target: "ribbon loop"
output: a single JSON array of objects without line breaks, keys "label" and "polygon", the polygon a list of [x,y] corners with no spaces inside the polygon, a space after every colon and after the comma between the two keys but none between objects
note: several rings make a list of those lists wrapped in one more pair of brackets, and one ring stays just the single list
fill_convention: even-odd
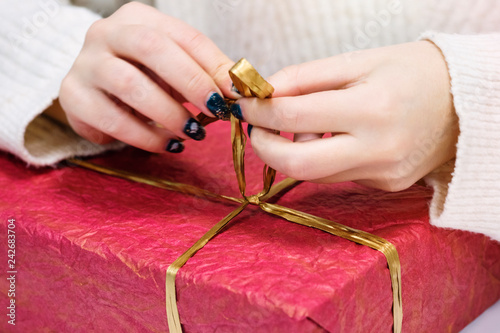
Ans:
[{"label": "ribbon loop", "polygon": [[250,204],[251,204],[259,206],[261,204],[260,197],[259,195],[253,195],[251,196],[246,198]]}]

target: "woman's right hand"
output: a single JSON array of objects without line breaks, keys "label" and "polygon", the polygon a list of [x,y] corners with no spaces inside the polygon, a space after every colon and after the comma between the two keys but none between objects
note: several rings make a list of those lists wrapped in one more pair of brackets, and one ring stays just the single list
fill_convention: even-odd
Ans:
[{"label": "woman's right hand", "polygon": [[59,99],[71,126],[81,136],[93,142],[104,144],[116,139],[136,147],[153,152],[179,152],[183,150],[182,139],[202,140],[205,136],[205,130],[182,104],[188,102],[210,117],[220,116],[229,112],[222,96],[236,98],[241,97],[232,90],[228,71],[234,63],[219,50],[211,40],[180,20],[165,15],[153,8],[139,3],[129,3],[108,18],[97,21],[89,29],[82,50],[62,84]]}]

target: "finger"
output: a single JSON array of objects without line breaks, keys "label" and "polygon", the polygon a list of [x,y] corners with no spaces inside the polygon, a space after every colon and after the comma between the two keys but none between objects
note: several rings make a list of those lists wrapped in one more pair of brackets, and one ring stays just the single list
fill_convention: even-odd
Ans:
[{"label": "finger", "polygon": [[116,139],[104,133],[103,132],[92,127],[78,119],[77,119],[72,116],[68,116],[68,121],[70,125],[77,134],[87,140],[94,143],[101,144],[101,145],[111,143]]},{"label": "finger", "polygon": [[183,106],[176,101],[155,83],[151,78],[134,66],[120,58],[110,57],[101,63],[92,79],[95,86],[99,87],[110,94],[119,98],[121,102],[132,108],[139,113],[161,125],[179,137],[187,139],[190,137],[184,131],[187,124],[192,116]]},{"label": "finger", "polygon": [[[315,183],[336,183],[348,181],[354,181],[358,179],[354,177],[358,177],[362,176],[362,169],[358,167],[359,168],[351,169],[328,176],[324,178],[315,179],[311,179],[308,181]],[[320,139],[322,138],[323,134],[307,133],[302,134],[294,134],[294,142],[302,142]],[[369,175],[365,175],[365,177],[369,177]],[[357,183],[364,182],[362,181]]]},{"label": "finger", "polygon": [[351,169],[341,172],[322,178],[307,180],[314,183],[322,184],[337,183],[349,181],[352,181],[362,185],[370,184],[369,187],[377,187],[373,185],[373,181],[367,179],[371,176],[367,174],[367,168],[359,167],[357,168]]},{"label": "finger", "polygon": [[350,135],[344,134],[328,138],[312,140],[305,142],[293,142],[268,130],[254,126],[251,133],[251,138],[252,146],[257,155],[267,164],[278,171],[290,177],[300,180],[311,180],[325,178],[348,170],[355,169],[359,166],[364,164],[363,152],[356,139]]},{"label": "finger", "polygon": [[[181,94],[171,87],[160,77],[154,72],[148,68],[142,65],[135,62],[135,63],[132,64],[138,68],[156,83],[160,88],[166,92],[175,100],[179,103],[182,104],[187,102],[186,100]],[[198,113],[201,112],[198,109]]]},{"label": "finger", "polygon": [[[219,88],[221,89],[224,96],[235,99],[241,97],[233,90],[231,90],[231,81],[228,75],[228,70],[233,66],[234,62],[227,57],[210,39],[188,24],[178,19],[164,14],[154,8],[137,3],[131,3],[122,7],[117,13],[118,18],[122,18],[122,13],[128,19],[131,14],[138,22],[147,26],[153,26],[161,31],[168,36],[190,55],[215,81]],[[162,72],[162,65],[159,64],[155,67],[150,68],[157,72]]]},{"label": "finger", "polygon": [[286,67],[269,77],[268,81],[274,86],[275,90],[273,97],[304,95],[327,90],[337,89],[341,89],[352,85],[363,77],[367,67],[365,62],[353,61],[346,55],[340,55],[328,58]]},{"label": "finger", "polygon": [[170,16],[168,21],[162,20],[161,29],[164,31],[177,43],[210,75],[226,97],[236,99],[241,97],[232,86],[232,82],[228,74],[230,68],[234,65],[234,61],[228,58],[216,45],[212,40],[194,28],[182,21]]},{"label": "finger", "polygon": [[[115,141],[115,139],[108,135],[78,120],[74,119],[70,122],[72,128],[81,136],[86,139],[92,142],[100,144],[104,144],[109,143]],[[165,147],[165,151],[171,153],[181,153],[185,147],[183,142],[174,136],[174,134],[167,135],[167,144]]]},{"label": "finger", "polygon": [[220,118],[229,111],[222,97],[220,90],[214,81],[197,62],[186,53],[182,48],[169,38],[155,30],[143,26],[127,25],[108,35],[108,43],[117,56],[139,62],[155,72],[160,78],[208,116],[216,115]]},{"label": "finger", "polygon": [[[148,125],[129,113],[120,108],[103,93],[96,91],[89,93],[88,89],[86,93],[79,93],[78,99],[72,99],[76,103],[71,113],[72,115],[71,124],[77,133],[86,138],[99,143],[103,143],[110,137],[121,141],[138,148],[152,152],[164,152],[170,139],[175,138],[175,135],[167,130],[154,126]],[[103,133],[103,139],[97,141],[88,135],[91,133]],[[97,132],[88,131],[88,127],[96,130]]]},{"label": "finger", "polygon": [[243,98],[232,106],[231,110],[236,116],[238,108],[240,117],[249,123],[256,126],[288,132],[297,133],[349,132],[360,122],[361,111],[366,109],[367,92],[365,86],[357,86],[348,89],[319,92],[306,95],[290,97],[280,97],[269,99]]}]

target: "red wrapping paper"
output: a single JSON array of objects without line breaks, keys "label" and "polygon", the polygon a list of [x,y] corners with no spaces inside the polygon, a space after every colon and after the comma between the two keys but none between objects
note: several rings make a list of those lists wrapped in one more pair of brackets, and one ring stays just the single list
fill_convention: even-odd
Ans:
[{"label": "red wrapping paper", "polygon": [[[0,225],[1,245],[6,258],[1,261],[2,274],[7,271],[7,219],[16,219],[16,326],[9,325],[5,317],[0,323],[1,332],[168,332],[165,310],[165,273],[168,266],[212,226],[238,206],[234,204],[210,201],[103,175],[76,167],[62,166],[58,168],[30,169],[10,155],[0,154]],[[256,207],[249,207],[219,235],[189,260],[177,275],[178,306],[184,332],[392,332],[392,291],[386,260],[382,253],[317,230],[297,225],[267,214]],[[416,185],[401,193],[390,193],[366,188],[350,183],[327,185],[303,183],[271,201],[381,236],[398,247],[402,270],[403,332],[458,332],[500,297],[500,244],[482,235],[433,227],[429,224],[428,206],[432,193],[429,188]],[[188,142],[185,153],[165,156],[153,155],[130,148],[118,153],[110,153],[94,159],[96,163],[194,185],[216,193],[239,197],[231,156],[229,123],[211,124],[205,142]],[[247,149],[247,194],[260,192],[262,163]],[[0,284],[4,313],[8,304],[6,278],[1,278]]]}]

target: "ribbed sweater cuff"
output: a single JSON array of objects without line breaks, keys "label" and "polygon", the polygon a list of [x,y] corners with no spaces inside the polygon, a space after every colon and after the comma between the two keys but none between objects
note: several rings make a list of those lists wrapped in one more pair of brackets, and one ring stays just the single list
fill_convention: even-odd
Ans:
[{"label": "ribbed sweater cuff", "polygon": [[435,192],[430,209],[431,223],[437,226],[465,230],[482,233],[500,241],[500,38],[500,34],[472,35],[460,35],[426,32],[420,37],[431,41],[439,47],[444,55],[449,69],[454,103],[459,120],[460,129],[455,164],[450,163],[426,177],[427,182],[434,186]]},{"label": "ribbed sweater cuff", "polygon": [[50,165],[70,156],[96,154],[108,148],[93,144],[77,136],[73,131],[39,115],[57,98],[61,82],[69,70],[81,48],[88,28],[99,16],[86,9],[62,4],[55,0],[36,1],[28,0],[22,1],[0,0],[0,118],[2,122],[0,129],[0,149],[6,150],[16,155],[29,164],[37,166]]}]

